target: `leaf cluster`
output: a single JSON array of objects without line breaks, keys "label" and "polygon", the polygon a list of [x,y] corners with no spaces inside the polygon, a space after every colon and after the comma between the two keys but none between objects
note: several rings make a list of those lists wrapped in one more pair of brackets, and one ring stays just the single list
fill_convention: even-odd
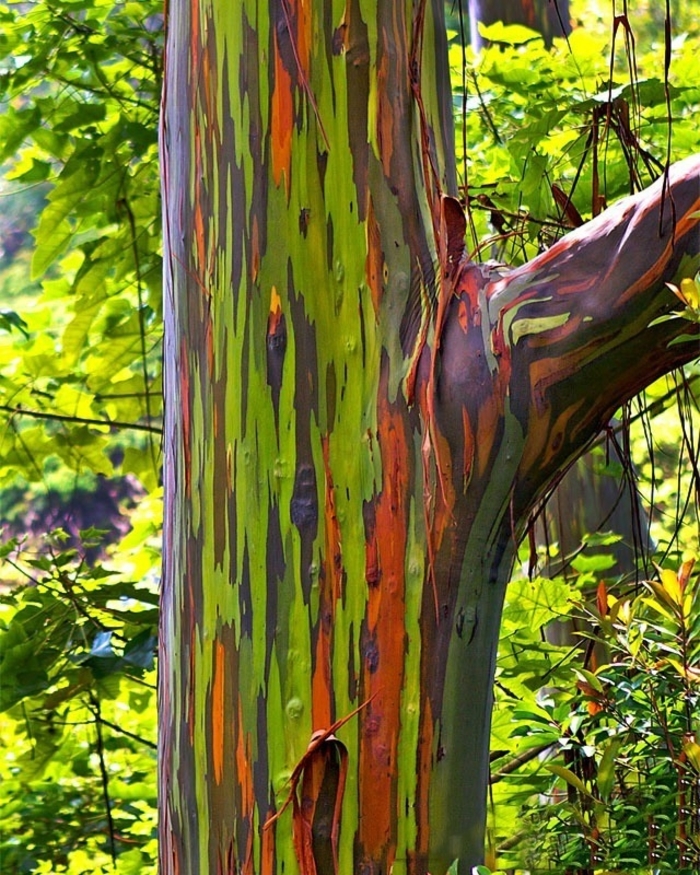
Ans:
[{"label": "leaf cluster", "polygon": [[[0,155],[13,191],[40,186],[45,200],[34,234],[30,279],[41,283],[41,297],[31,305],[20,296],[0,321],[0,406],[7,424],[2,434],[0,484],[13,483],[19,470],[29,481],[38,479],[52,456],[77,473],[83,469],[110,476],[118,465],[151,489],[157,476],[160,402],[161,269],[158,177],[156,144],[162,46],[162,16],[156,3],[88,2],[13,4],[1,7],[0,72]],[[118,426],[131,426],[126,435]]]},{"label": "leaf cluster", "polygon": [[0,558],[19,575],[18,581],[0,595],[0,726],[2,730],[0,810],[0,857],[8,871],[41,871],[41,861],[52,861],[53,871],[99,871],[99,868],[80,869],[78,860],[95,855],[106,864],[128,852],[144,872],[154,849],[155,767],[154,678],[158,598],[155,580],[134,582],[123,573],[102,563],[90,564],[85,559],[85,550],[101,541],[102,531],[89,530],[82,532],[82,550],[65,547],[65,533],[53,532],[41,553],[27,550],[13,538],[1,547]]},{"label": "leaf cluster", "polygon": [[525,261],[620,197],[640,190],[661,175],[667,163],[700,150],[700,137],[694,120],[700,103],[700,90],[694,68],[699,35],[679,34],[670,45],[673,76],[669,80],[664,44],[654,43],[638,50],[634,38],[634,25],[625,12],[617,18],[624,26],[606,28],[596,25],[594,17],[587,13],[567,40],[556,40],[551,51],[534,32],[522,27],[497,24],[483,30],[491,45],[477,56],[463,46],[460,32],[452,32],[450,51],[457,132],[457,158],[470,220],[473,251],[511,264]]},{"label": "leaf cluster", "polygon": [[[500,648],[492,760],[493,840],[499,847],[499,862],[537,872],[638,872],[645,871],[692,872],[700,866],[700,826],[697,815],[700,793],[700,582],[689,559],[676,570],[660,568],[657,577],[617,597],[600,581],[592,605],[584,581],[579,594],[561,580],[541,578],[516,580],[509,593]],[[552,625],[565,617],[578,629],[572,645],[553,645]],[[533,629],[550,629],[538,642]],[[524,615],[538,627],[522,625]],[[601,556],[598,575],[607,564]]]},{"label": "leaf cluster", "polygon": [[[161,270],[157,124],[162,67],[162,4],[154,2],[105,2],[101,0],[59,0],[0,4],[0,162],[3,166],[0,283],[8,307],[0,312],[0,512],[5,522],[0,591],[0,856],[3,872],[155,872],[155,659],[160,526],[159,441],[161,410]],[[111,531],[87,528],[94,521]],[[33,222],[30,248],[25,233]]]}]

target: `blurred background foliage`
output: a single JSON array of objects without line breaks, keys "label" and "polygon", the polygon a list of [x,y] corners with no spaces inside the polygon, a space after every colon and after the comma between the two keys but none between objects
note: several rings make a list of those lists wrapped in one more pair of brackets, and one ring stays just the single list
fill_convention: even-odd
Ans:
[{"label": "blurred background foliage", "polygon": [[[5,872],[156,872],[155,675],[161,510],[161,272],[157,132],[163,40],[162,4],[106,0],[55,0],[0,4],[0,521],[0,871]],[[559,873],[697,871],[700,866],[698,707],[700,604],[691,559],[698,554],[698,364],[655,385],[626,408],[580,467],[572,499],[544,504],[508,595],[500,645],[492,746],[489,865],[498,871]],[[639,190],[661,174],[668,162],[700,150],[700,85],[695,71],[700,42],[700,3],[571,0],[572,33],[549,48],[532,30],[495,24],[481,30],[487,46],[477,54],[469,46],[467,5],[447,4],[460,182],[470,221],[468,244],[475,257],[519,264],[624,194]]]}]

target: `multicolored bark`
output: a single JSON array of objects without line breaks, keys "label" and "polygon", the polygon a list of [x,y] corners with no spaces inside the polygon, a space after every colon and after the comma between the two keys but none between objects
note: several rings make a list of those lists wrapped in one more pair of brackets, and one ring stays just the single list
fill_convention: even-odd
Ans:
[{"label": "multicolored bark", "polygon": [[688,344],[667,346],[677,329],[673,323],[647,326],[675,300],[662,283],[691,268],[684,255],[697,255],[698,163],[685,163],[673,176],[675,225],[667,208],[659,238],[659,187],[575,232],[528,266],[502,275],[467,262],[463,247],[464,218],[455,199],[449,90],[441,2],[365,2],[170,0],[162,140],[166,262],[166,510],[161,647],[161,864],[163,873],[442,875],[456,859],[462,874],[482,858],[492,674],[502,599],[517,542],[534,501],[623,400],[666,369],[692,356]]}]

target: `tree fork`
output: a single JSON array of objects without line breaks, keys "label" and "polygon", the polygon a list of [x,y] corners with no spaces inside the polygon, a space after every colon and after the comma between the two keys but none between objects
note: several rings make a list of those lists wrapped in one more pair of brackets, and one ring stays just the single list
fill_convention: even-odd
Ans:
[{"label": "tree fork", "polygon": [[[462,246],[463,217],[456,208],[448,73],[441,2],[327,3],[170,0],[162,131],[165,243],[165,533],[160,665],[160,849],[162,873],[330,873],[442,875],[456,859],[461,875],[483,858],[491,689],[502,599],[519,537],[538,498],[623,401],[661,374],[698,354],[696,343],[668,344],[695,329],[678,320],[648,325],[675,305],[663,282],[694,274],[698,261],[698,159],[671,168],[669,183],[676,218],[659,184],[608,211],[523,268],[503,272],[468,263]],[[292,792],[298,799],[265,829]]]}]

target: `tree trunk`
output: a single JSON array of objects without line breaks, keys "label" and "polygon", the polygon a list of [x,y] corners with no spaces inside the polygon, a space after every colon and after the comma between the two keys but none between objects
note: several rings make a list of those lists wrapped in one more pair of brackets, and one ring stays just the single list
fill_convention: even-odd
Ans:
[{"label": "tree trunk", "polygon": [[551,45],[553,38],[568,35],[571,31],[569,0],[470,0],[468,4],[471,42],[475,49],[481,48],[484,42],[478,31],[478,24],[491,25],[499,21],[509,25],[514,24],[524,25],[542,34],[547,45]]},{"label": "tree trunk", "polygon": [[516,545],[532,507],[548,484],[581,450],[622,401],[697,350],[693,343],[667,344],[681,330],[674,321],[647,327],[676,300],[662,283],[677,275],[684,253],[697,253],[698,162],[686,162],[671,173],[675,221],[668,203],[660,220],[660,186],[607,212],[522,269],[498,272],[465,261],[463,212],[454,199],[451,107],[441,2],[270,3],[170,0],[162,138],[166,265],[166,501],[160,671],[161,872],[172,873],[443,875],[454,860],[461,875],[482,859],[492,679],[502,600]]}]

